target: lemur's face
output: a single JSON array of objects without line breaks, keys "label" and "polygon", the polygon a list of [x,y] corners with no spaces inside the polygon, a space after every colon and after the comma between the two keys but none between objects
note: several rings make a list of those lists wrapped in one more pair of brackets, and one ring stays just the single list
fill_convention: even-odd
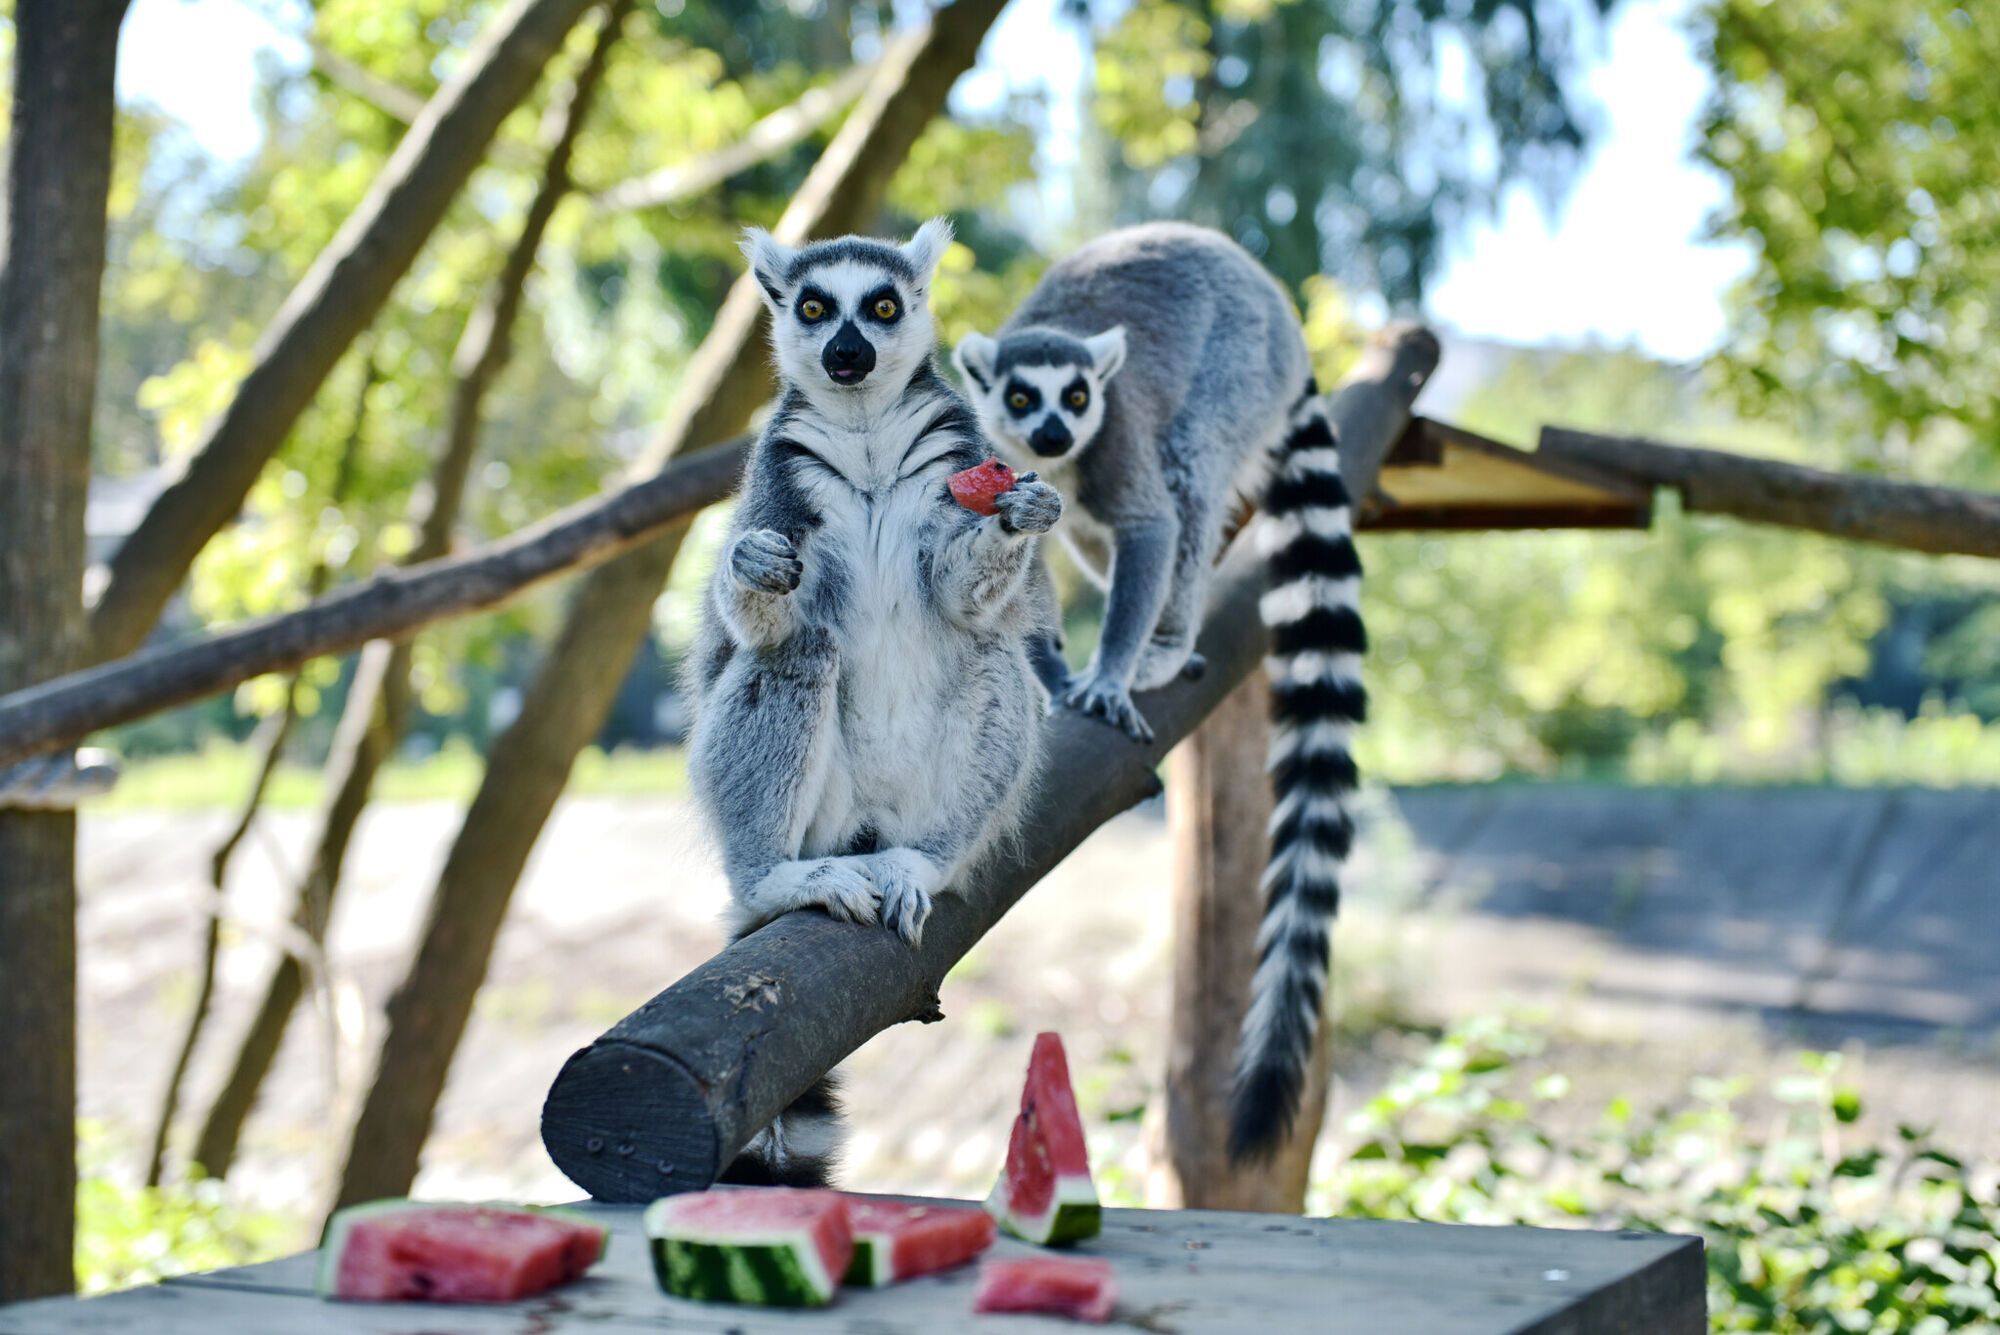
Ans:
[{"label": "lemur's face", "polygon": [[1105,418],[1105,385],[1125,363],[1126,343],[1122,325],[1083,340],[1054,329],[1030,328],[1015,331],[998,340],[979,334],[968,335],[955,349],[955,359],[986,429],[999,443],[1022,456],[1057,461],[1081,452],[1095,437]]},{"label": "lemur's face", "polygon": [[814,396],[852,394],[866,385],[888,384],[900,389],[935,346],[935,330],[927,299],[932,272],[951,240],[952,228],[944,219],[926,222],[906,246],[854,236],[794,248],[783,246],[761,229],[749,229],[742,247],[772,315],[772,339],[782,374]]}]

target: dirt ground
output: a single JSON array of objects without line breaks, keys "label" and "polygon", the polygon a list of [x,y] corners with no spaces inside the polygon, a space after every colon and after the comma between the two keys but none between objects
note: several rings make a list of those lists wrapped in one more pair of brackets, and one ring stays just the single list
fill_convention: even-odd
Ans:
[{"label": "dirt ground", "polygon": [[[1774,830],[1819,808],[1743,817],[1737,805],[1650,810],[1646,794],[1582,803],[1556,792],[1540,809],[1505,790],[1376,795],[1336,966],[1353,1010],[1322,1156],[1340,1154],[1340,1123],[1398,1061],[1422,1050],[1424,1029],[1504,1007],[1540,1007],[1555,1043],[1546,1060],[1576,1081],[1579,1110],[1621,1092],[1639,1103],[1676,1098],[1692,1075],[1777,1072],[1800,1043],[1844,1047],[1873,1117],[1926,1122],[1969,1151],[2000,1158],[2000,1070],[1990,1005],[2000,936],[1992,904],[1952,928],[1954,970],[1898,962],[1850,895],[1829,895],[1824,913],[1799,914],[1793,881],[1718,862],[1728,820],[1754,845],[1784,850]],[[947,980],[944,1024],[902,1026],[872,1041],[844,1067],[853,1134],[843,1180],[858,1189],[982,1195],[996,1172],[1032,1034],[1053,1027],[1068,1039],[1098,1160],[1127,1193],[1143,1190],[1143,1118],[1163,1064],[1169,952],[1165,832],[1157,812],[1140,810],[1105,827],[1031,896]],[[544,836],[518,895],[439,1112],[416,1191],[437,1197],[567,1199],[576,1194],[541,1151],[536,1120],[548,1084],[569,1053],[716,949],[723,884],[684,803],[660,798],[568,800]],[[135,1173],[194,985],[206,862],[225,814],[145,812],[85,818],[82,860],[82,1113],[107,1128],[122,1172]],[[337,1167],[338,1135],[458,815],[448,804],[377,805],[364,820],[334,924],[320,1003],[300,1012],[247,1134],[232,1185],[255,1203],[306,1213]],[[229,942],[215,1016],[195,1068],[186,1106],[204,1109],[270,963],[310,817],[280,812],[242,849],[228,899]],[[2000,826],[2000,797],[1940,816],[1979,835]],[[1525,862],[1508,841],[1530,838],[1543,852]],[[1841,856],[1824,838],[1792,855]],[[1920,887],[1939,883],[1935,852]]]}]

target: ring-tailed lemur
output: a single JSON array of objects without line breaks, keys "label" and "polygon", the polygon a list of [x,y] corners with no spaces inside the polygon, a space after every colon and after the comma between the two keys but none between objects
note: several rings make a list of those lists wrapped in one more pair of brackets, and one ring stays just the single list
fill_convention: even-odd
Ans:
[{"label": "ring-tailed lemur", "polygon": [[[916,944],[937,893],[1016,821],[1039,747],[1044,701],[1026,651],[1030,638],[1048,634],[1054,599],[1035,584],[1032,536],[1048,532],[1063,510],[1057,491],[1030,473],[997,499],[998,513],[983,518],[953,502],[945,480],[986,456],[975,415],[939,373],[926,289],[952,229],[936,219],[903,246],[853,236],[791,249],[756,229],[743,246],[770,309],[781,396],[749,457],[726,548],[710,583],[691,669],[690,780],[719,837],[733,902],[730,927],[736,938],[795,908],[820,907],[837,919],[884,925]],[[727,1176],[738,1181],[823,1182],[839,1128],[829,1082],[820,1083],[755,1139]]]},{"label": "ring-tailed lemur", "polygon": [[[1365,711],[1359,659],[1366,645],[1358,608],[1360,570],[1331,422],[1313,381],[1300,322],[1285,292],[1243,249],[1218,233],[1180,224],[1153,224],[1113,232],[1055,265],[996,338],[972,334],[955,354],[989,433],[1017,460],[1033,460],[1076,502],[1058,530],[1085,570],[1110,588],[1102,638],[1090,669],[1055,691],[1064,702],[1148,741],[1152,734],[1130,696],[1202,667],[1193,650],[1214,559],[1237,498],[1263,494],[1257,538],[1269,562],[1271,585],[1260,606],[1274,641],[1267,665],[1273,693],[1272,773],[1276,797],[1257,967],[1239,1044],[1231,1148],[1240,1158],[1270,1152],[1296,1115],[1327,979],[1330,926],[1354,829],[1347,802],[1356,783],[1350,733]],[[1064,673],[1052,643],[1037,658]]]}]

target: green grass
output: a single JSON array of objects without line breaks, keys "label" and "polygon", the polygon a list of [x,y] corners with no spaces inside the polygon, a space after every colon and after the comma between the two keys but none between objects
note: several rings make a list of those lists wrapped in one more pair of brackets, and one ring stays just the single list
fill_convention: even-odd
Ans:
[{"label": "green grass", "polygon": [[[253,778],[257,757],[248,746],[215,744],[200,752],[129,762],[114,792],[89,804],[87,811],[99,814],[135,810],[233,808],[241,803]],[[678,794],[685,791],[685,754],[679,749],[601,751],[590,747],[577,759],[568,792],[601,795]],[[468,746],[454,744],[423,760],[393,760],[378,777],[373,796],[381,802],[469,801],[483,776],[484,760]],[[271,809],[310,809],[320,801],[322,781],[319,771],[287,762],[274,775],[264,804]]]}]

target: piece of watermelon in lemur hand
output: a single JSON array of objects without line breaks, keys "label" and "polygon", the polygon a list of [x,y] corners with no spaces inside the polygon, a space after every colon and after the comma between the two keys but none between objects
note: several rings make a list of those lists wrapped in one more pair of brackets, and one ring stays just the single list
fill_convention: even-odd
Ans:
[{"label": "piece of watermelon in lemur hand", "polygon": [[1002,1173],[986,1204],[1002,1228],[1028,1241],[1044,1245],[1064,1245],[1097,1235],[1101,1226],[1101,1209],[1089,1168],[1086,1145],[1060,1036],[1044,1031],[1035,1040],[1021,1103]]},{"label": "piece of watermelon in lemur hand", "polygon": [[952,475],[947,484],[952,496],[962,507],[982,515],[997,514],[996,497],[1012,489],[1018,480],[1014,470],[996,458],[989,458],[985,462]]}]

